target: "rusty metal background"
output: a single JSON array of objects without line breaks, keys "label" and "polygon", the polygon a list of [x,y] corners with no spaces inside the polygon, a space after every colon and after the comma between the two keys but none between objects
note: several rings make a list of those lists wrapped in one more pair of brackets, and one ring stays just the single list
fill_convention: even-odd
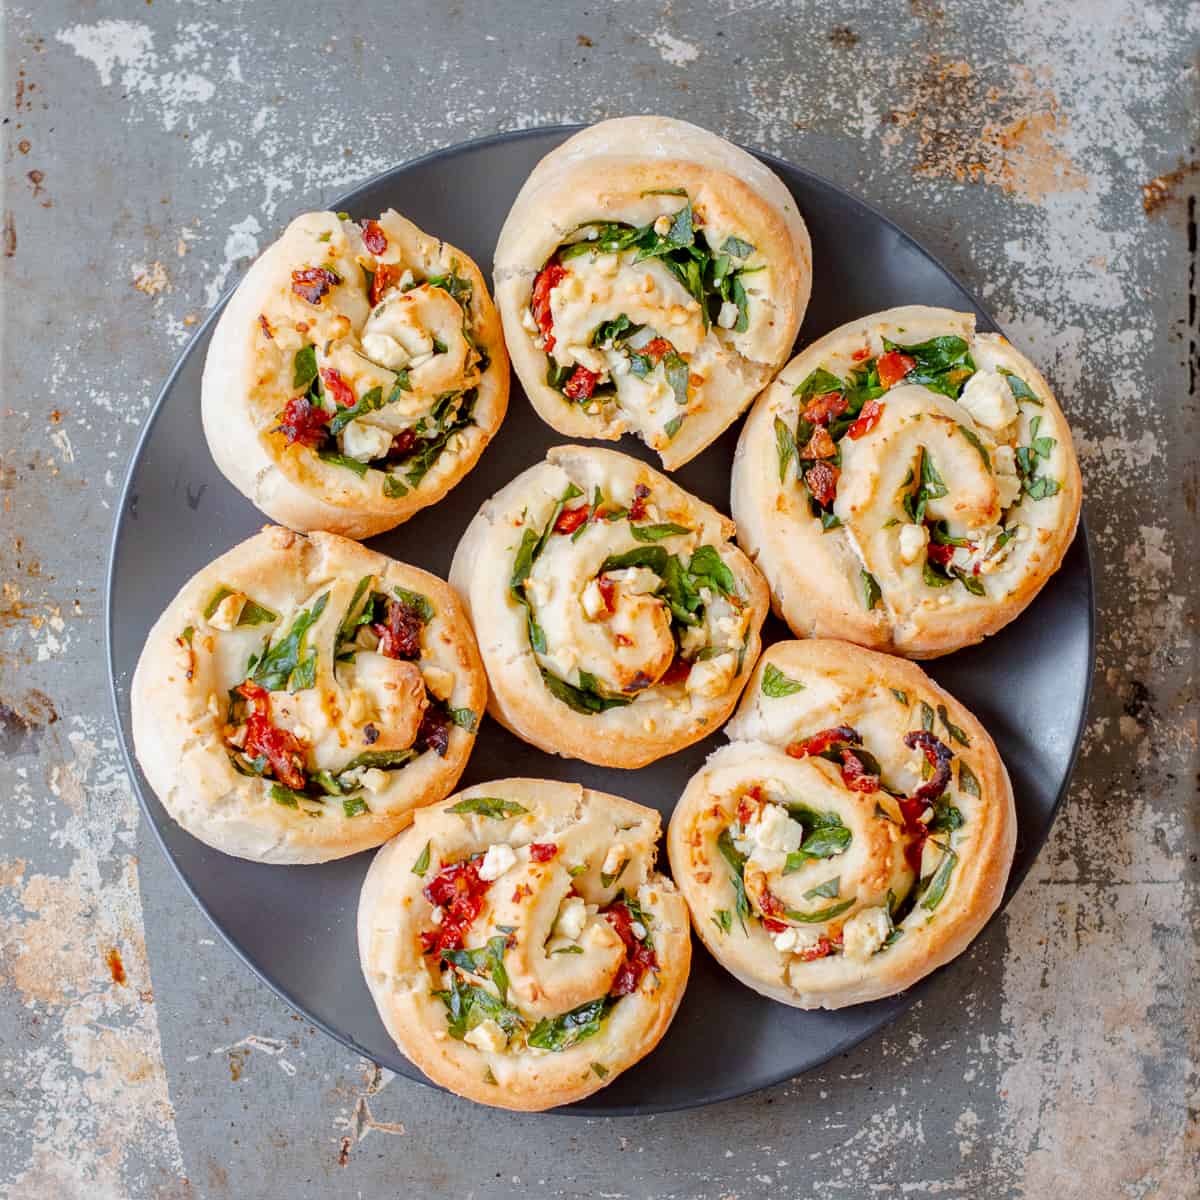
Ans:
[{"label": "rusty metal background", "polygon": [[[1197,1128],[1197,663],[1196,150],[1198,6],[1175,1],[800,3],[784,0],[483,4],[27,0],[4,10],[3,338],[0,455],[0,1196],[8,1200],[158,1200],[426,1196],[749,1200],[760,1197],[1191,1197],[1199,1167]],[[1024,889],[998,926],[887,1035],[788,1085],[699,1112],[636,1120],[529,1118],[479,1110],[359,1063],[286,1010],[213,940],[139,822],[115,744],[102,670],[100,589],[114,500],[136,434],[159,383],[205,309],[294,213],[400,159],[495,130],[645,111],[681,115],[820,171],[877,204],[943,256],[1047,370],[1077,431],[1100,591],[1099,668],[1085,751],[1065,813]]]}]

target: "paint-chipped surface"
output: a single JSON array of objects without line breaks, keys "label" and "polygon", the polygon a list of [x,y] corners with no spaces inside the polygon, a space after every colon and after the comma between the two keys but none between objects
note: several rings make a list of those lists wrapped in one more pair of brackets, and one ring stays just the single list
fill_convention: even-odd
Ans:
[{"label": "paint-chipped surface", "polygon": [[[495,18],[487,6],[291,0],[135,4],[28,1],[7,7],[2,218],[5,381],[0,439],[0,760],[6,816],[0,843],[0,1189],[3,1200],[141,1200],[358,1196],[698,1198],[825,1197],[1190,1198],[1198,1176],[1197,697],[1196,143],[1198,6],[1140,0],[901,3],[524,3]],[[1024,889],[992,932],[886,1035],[790,1085],[700,1112],[637,1120],[590,1121],[485,1114],[356,1060],[284,1008],[214,939],[141,825],[116,748],[101,666],[103,566],[117,488],[154,393],[200,316],[292,215],[402,158],[499,129],[641,111],[684,115],[825,173],[884,208],[965,277],[1054,380],[1078,434],[1100,593],[1099,665],[1085,751],[1065,812]]]}]

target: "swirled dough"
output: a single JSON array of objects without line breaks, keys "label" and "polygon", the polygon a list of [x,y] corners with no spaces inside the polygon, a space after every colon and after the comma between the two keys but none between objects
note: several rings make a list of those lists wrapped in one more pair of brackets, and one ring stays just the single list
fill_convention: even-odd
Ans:
[{"label": "swirled dough", "polygon": [[1061,563],[1077,526],[1081,494],[1080,475],[1067,423],[1044,377],[1000,335],[975,333],[972,315],[915,306],[890,310],[848,323],[803,350],[758,399],[739,440],[732,477],[732,507],[740,542],[767,577],[775,610],[798,636],[838,637],[916,658],[933,657],[982,640],[1023,611]]},{"label": "swirled dough", "polygon": [[690,970],[690,940],[686,907],[671,882],[653,871],[660,822],[657,813],[627,800],[566,783],[531,779],[507,779],[471,787],[439,805],[419,811],[413,826],[378,852],[364,883],[357,920],[362,969],[384,1023],[402,1051],[435,1082],[477,1102],[517,1110],[539,1110],[576,1101],[601,1088],[650,1052],[665,1033],[680,1002]]},{"label": "swirled dough", "polygon": [[671,753],[711,733],[729,715],[757,656],[767,604],[766,587],[746,557],[730,541],[732,522],[643,463],[613,451],[561,445],[550,450],[545,461],[522,473],[484,505],[468,527],[456,551],[449,575],[473,619],[491,684],[490,712],[512,731],[540,749],[604,765],[636,768]]},{"label": "swirled dough", "polygon": [[358,225],[343,214],[316,212],[297,217],[251,267],[220,318],[207,354],[202,387],[202,416],[209,447],[221,472],[268,516],[298,530],[322,529],[361,539],[394,527],[445,495],[474,465],[501,423],[507,406],[509,369],[497,314],[477,265],[459,249],[428,235],[392,209]]},{"label": "swirled dough", "polygon": [[975,718],[912,663],[833,640],[776,643],[766,651],[727,730],[732,743],[714,753],[689,783],[669,823],[668,846],[673,875],[690,908],[696,932],[720,963],[746,985],[776,1000],[800,1008],[840,1008],[900,992],[965,949],[1000,904],[1015,848],[1016,820],[1011,785],[994,744]]},{"label": "swirled dough", "polygon": [[604,121],[575,135],[541,161],[519,192],[496,245],[496,297],[515,370],[540,416],[567,436],[616,440],[626,431],[637,433],[673,470],[699,453],[732,423],[783,363],[795,340],[811,291],[811,248],[806,227],[788,190],[758,158],[685,121],[645,116]]},{"label": "swirled dough", "polygon": [[451,589],[436,577],[331,534],[302,535],[269,526],[211,563],[185,584],[149,633],[132,682],[132,719],[136,753],[147,779],[171,816],[198,839],[229,854],[264,862],[312,864],[379,845],[410,822],[414,809],[447,796],[465,768],[486,696],[486,681],[468,620]]}]

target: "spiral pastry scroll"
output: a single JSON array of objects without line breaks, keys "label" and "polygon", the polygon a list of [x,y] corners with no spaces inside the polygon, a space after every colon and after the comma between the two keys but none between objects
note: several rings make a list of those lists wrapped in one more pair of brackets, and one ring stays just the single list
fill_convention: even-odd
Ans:
[{"label": "spiral pastry scroll", "polygon": [[720,963],[749,987],[799,1008],[839,1008],[899,992],[964,950],[999,905],[1015,847],[1015,812],[1009,779],[992,742],[976,719],[911,663],[830,640],[777,643],[766,652],[727,731],[733,742],[715,753],[689,784],[671,820],[667,841],[674,876],[688,903],[696,931]]},{"label": "spiral pastry scroll", "polygon": [[975,333],[973,316],[939,308],[897,308],[846,324],[802,351],[758,399],[739,440],[732,481],[732,507],[741,543],[769,580],[775,609],[799,636],[839,637],[916,658],[933,657],[979,641],[1018,616],[1057,569],[1074,535],[1080,504],[1080,476],[1065,419],[1042,375],[1000,335]]},{"label": "spiral pastry scroll", "polygon": [[538,1110],[572,1102],[600,1089],[651,1051],[666,1031],[682,997],[691,964],[687,909],[671,882],[653,872],[660,821],[656,813],[624,799],[560,782],[511,778],[473,787],[418,815],[413,826],[378,853],[364,883],[357,921],[362,967],[383,1021],[402,1051],[434,1081],[477,1102],[511,1109]]}]

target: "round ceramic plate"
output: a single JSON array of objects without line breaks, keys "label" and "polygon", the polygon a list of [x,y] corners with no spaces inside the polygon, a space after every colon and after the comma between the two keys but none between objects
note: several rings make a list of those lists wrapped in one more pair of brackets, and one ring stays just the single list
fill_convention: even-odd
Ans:
[{"label": "round ceramic plate", "polygon": [[[207,452],[200,421],[200,380],[205,355],[222,300],[195,335],[162,389],[134,456],[117,516],[108,579],[108,645],[114,701],[126,757],[148,819],[187,889],[232,948],[263,980],[309,1020],[360,1054],[412,1079],[425,1079],[397,1050],[381,1024],[359,971],[354,914],[369,853],[319,866],[264,866],[226,856],[193,839],[169,818],[132,759],[128,685],[145,636],[167,599],[199,568],[264,525],[266,519],[220,475]],[[1027,614],[983,644],[932,663],[930,673],[977,713],[999,745],[1015,786],[1020,831],[1009,896],[1023,878],[1054,820],[1080,740],[1093,663],[1092,575],[1083,530],[1059,570]],[[682,1008],[660,1046],[638,1066],[573,1109],[588,1113],[647,1113],[704,1104],[761,1088],[811,1068],[877,1031],[912,1003],[919,991],[837,1012],[803,1012],[773,1003],[739,984],[698,947]],[[996,326],[969,292],[919,244],[867,205],[810,172],[764,156],[793,192],[813,238],[814,289],[799,341],[804,345],[854,316],[916,302],[975,312],[983,330]],[[490,279],[493,247],[515,194],[534,164],[572,131],[560,128],[509,134],[451,148],[389,171],[326,205],[361,219],[393,206],[421,226],[465,249]],[[370,545],[445,578],[458,537],[483,501],[562,439],[540,420],[515,382],[507,419],[476,469],[440,503]],[[510,775],[568,779],[659,808],[665,822],[688,779],[724,738],[721,734],[639,771],[606,770],[544,754],[485,719],[461,786]],[[683,486],[727,512],[730,470],[740,422],[673,477]],[[763,632],[766,644],[788,634],[773,617]],[[639,441],[626,437],[619,449],[652,460]],[[716,1026],[738,1036],[714,1037]]]}]

